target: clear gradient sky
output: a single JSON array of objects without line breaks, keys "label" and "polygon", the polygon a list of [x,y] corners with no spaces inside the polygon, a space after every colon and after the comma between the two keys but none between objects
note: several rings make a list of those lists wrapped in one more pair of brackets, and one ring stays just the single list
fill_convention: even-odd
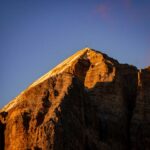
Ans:
[{"label": "clear gradient sky", "polygon": [[127,63],[135,65],[139,68],[142,68],[150,65],[150,0],[0,0],[0,107],[3,106],[16,96],[30,84],[63,60],[80,49],[86,47],[90,47],[101,51],[108,54],[110,56],[115,58],[122,63]]}]

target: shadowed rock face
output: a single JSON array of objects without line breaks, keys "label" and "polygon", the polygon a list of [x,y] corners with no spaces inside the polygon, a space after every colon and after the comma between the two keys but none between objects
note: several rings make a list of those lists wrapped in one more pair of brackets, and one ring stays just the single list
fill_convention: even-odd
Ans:
[{"label": "shadowed rock face", "polygon": [[150,67],[139,71],[136,67],[125,64],[120,64],[115,60],[100,52],[87,48],[79,51],[57,66],[49,72],[29,86],[28,88],[3,108],[0,111],[0,150],[148,150],[150,147]]}]

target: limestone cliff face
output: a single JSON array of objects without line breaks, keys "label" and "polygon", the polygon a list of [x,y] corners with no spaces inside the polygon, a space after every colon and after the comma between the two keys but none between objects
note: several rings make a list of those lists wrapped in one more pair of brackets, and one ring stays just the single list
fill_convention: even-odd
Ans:
[{"label": "limestone cliff face", "polygon": [[150,67],[148,67],[148,68],[140,70],[138,73],[138,85],[136,101],[134,111],[133,109],[133,114],[131,122],[131,137],[132,147],[134,150],[138,149],[142,149],[146,150],[150,149]]},{"label": "limestone cliff face", "polygon": [[120,64],[115,60],[100,52],[87,48],[79,51],[57,66],[32,84],[18,96],[3,108],[0,111],[0,150],[149,150],[150,148],[150,71],[150,67],[139,71],[136,67],[124,64]]}]

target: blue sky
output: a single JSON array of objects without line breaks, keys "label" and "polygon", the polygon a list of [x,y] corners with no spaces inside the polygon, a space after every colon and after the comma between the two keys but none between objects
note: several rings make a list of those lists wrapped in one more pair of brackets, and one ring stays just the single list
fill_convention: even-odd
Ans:
[{"label": "blue sky", "polygon": [[39,77],[47,72],[63,60],[80,49],[86,47],[90,47],[101,51],[108,54],[110,56],[115,58],[120,62],[135,65],[139,68],[142,68],[150,65],[150,0],[63,0],[0,0],[0,66],[1,70],[0,77],[0,108],[6,104]]}]

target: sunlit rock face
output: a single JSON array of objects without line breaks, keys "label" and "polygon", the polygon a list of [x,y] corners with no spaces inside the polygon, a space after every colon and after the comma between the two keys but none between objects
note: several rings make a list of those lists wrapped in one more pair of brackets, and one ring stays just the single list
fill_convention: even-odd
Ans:
[{"label": "sunlit rock face", "polygon": [[0,150],[148,150],[150,147],[150,67],[139,71],[136,67],[125,64],[120,64],[115,60],[102,53],[89,48],[82,49],[57,66],[32,84],[18,96],[3,108],[0,111]]}]

